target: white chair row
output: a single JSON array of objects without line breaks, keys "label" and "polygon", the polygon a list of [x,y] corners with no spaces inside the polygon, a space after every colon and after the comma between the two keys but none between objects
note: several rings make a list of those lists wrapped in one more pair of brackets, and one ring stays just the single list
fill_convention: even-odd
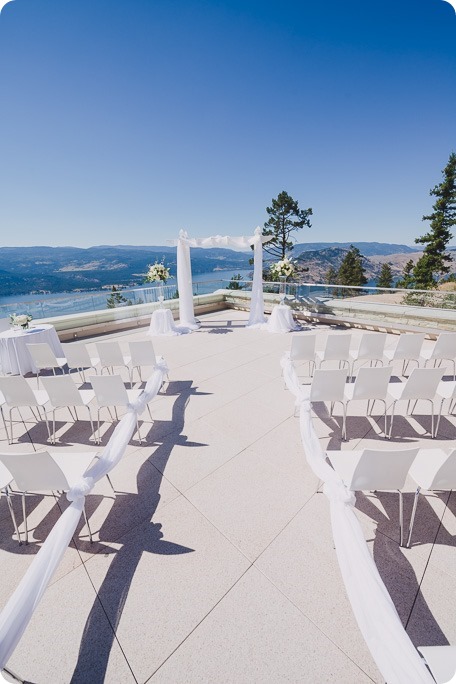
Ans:
[{"label": "white chair row", "polygon": [[387,333],[363,333],[357,350],[351,350],[352,333],[328,334],[324,350],[316,352],[316,334],[301,334],[293,336],[290,355],[294,364],[301,362],[309,362],[309,375],[317,366],[321,368],[322,364],[329,361],[339,361],[339,367],[346,366],[353,377],[356,362],[375,364],[386,362],[402,361],[402,376],[406,371],[411,361],[415,362],[419,366],[421,361],[425,368],[429,362],[440,363],[445,360],[453,364],[453,379],[456,380],[456,333],[449,332],[440,334],[432,349],[422,351],[422,347],[425,337],[425,333],[408,333],[399,335],[395,350],[384,350],[387,339]]},{"label": "white chair row", "polygon": [[380,450],[366,449],[362,451],[327,451],[326,454],[335,470],[349,489],[356,491],[399,490],[400,543],[403,547],[403,490],[408,475],[417,484],[406,546],[410,547],[418,499],[421,489],[428,491],[448,491],[456,489],[456,448],[448,453],[441,449],[398,449]]},{"label": "white chair row", "polygon": [[39,375],[42,370],[51,369],[55,375],[57,370],[64,372],[64,367],[68,365],[68,371],[75,370],[79,372],[82,381],[85,382],[85,370],[93,368],[97,374],[99,368],[102,375],[105,370],[112,374],[115,368],[125,367],[128,371],[131,387],[133,383],[133,372],[137,370],[140,381],[142,382],[141,368],[146,367],[156,367],[157,360],[152,342],[150,340],[129,342],[130,353],[127,357],[123,355],[120,345],[116,341],[96,343],[98,357],[94,358],[90,357],[85,343],[68,343],[63,345],[65,357],[57,358],[48,343],[26,344],[37,370],[37,382],[39,388]]},{"label": "white chair row", "polygon": [[[391,439],[396,405],[400,401],[408,401],[407,411],[409,411],[411,402],[415,402],[410,412],[410,416],[419,400],[429,402],[431,406],[431,437],[437,437],[444,401],[449,400],[448,410],[450,414],[456,403],[456,382],[450,381],[442,382],[444,370],[440,368],[415,368],[405,383],[391,383],[392,365],[378,368],[360,368],[355,383],[347,383],[347,369],[317,369],[309,387],[309,402],[330,402],[330,416],[332,416],[335,402],[341,403],[343,415],[342,438],[347,439],[346,421],[347,411],[350,402],[356,400],[368,401],[366,414],[372,411],[376,400],[384,404],[385,436]],[[387,408],[391,406],[391,414],[389,432],[387,428]],[[436,407],[434,402],[440,402],[436,424],[434,430]]]},{"label": "white chair row", "polygon": [[[100,412],[102,408],[114,408],[116,419],[118,419],[117,407],[127,407],[139,397],[141,390],[126,390],[123,380],[119,375],[91,376],[92,390],[79,390],[70,375],[56,376],[42,377],[44,390],[33,390],[25,378],[18,376],[0,377],[0,409],[9,444],[13,443],[13,426],[12,413],[14,409],[18,410],[23,407],[29,407],[35,416],[33,409],[36,410],[40,419],[43,412],[50,440],[55,444],[55,413],[57,409],[66,408],[75,412],[73,419],[78,420],[77,408],[87,409],[93,435],[94,430],[90,403],[95,402],[97,409],[97,432],[94,436],[96,442],[101,443],[100,430]],[[4,408],[8,409],[10,429],[9,435],[4,412]],[[48,412],[52,412],[52,436],[48,418]],[[141,444],[141,437],[139,429],[139,423],[137,423],[138,440]],[[152,419],[149,405],[147,405],[150,418]]]}]

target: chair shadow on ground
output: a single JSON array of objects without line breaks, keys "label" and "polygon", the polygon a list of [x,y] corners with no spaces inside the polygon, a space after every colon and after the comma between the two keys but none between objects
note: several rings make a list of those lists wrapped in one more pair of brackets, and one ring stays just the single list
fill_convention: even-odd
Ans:
[{"label": "chair shadow on ground", "polygon": [[[412,552],[400,548],[399,543],[399,495],[395,492],[378,492],[372,495],[361,492],[356,493],[356,509],[362,512],[377,524],[373,540],[373,556],[377,569],[396,608],[403,625],[415,646],[448,645],[448,640],[432,613],[420,589],[423,573],[426,567],[425,557],[418,563],[416,571],[407,557]],[[412,539],[412,548],[421,544],[434,544],[439,534],[439,544],[446,544],[454,546],[454,537],[442,531],[440,519],[424,496],[420,496]],[[404,537],[407,538],[414,493],[404,493]],[[446,492],[440,496],[446,504],[450,494]],[[380,508],[374,503],[373,497],[378,500]]]},{"label": "chair shadow on ground", "polygon": [[[78,659],[71,682],[87,682],[88,673],[93,684],[104,681],[112,646],[116,638],[116,632],[135,572],[143,554],[147,552],[164,555],[190,554],[194,550],[163,539],[162,524],[150,522],[160,500],[159,490],[166,465],[174,446],[178,444],[190,447],[205,446],[200,444],[189,442],[182,433],[186,405],[190,397],[198,394],[191,381],[170,382],[167,393],[179,392],[173,406],[172,415],[172,430],[163,435],[163,425],[154,425],[147,439],[159,445],[140,467],[137,474],[137,494],[118,494],[110,512],[99,530],[100,540],[114,541],[121,538],[122,546],[117,550],[103,548],[114,557],[100,587],[85,626],[80,646]],[[115,534],[115,520],[122,521],[123,532]],[[131,533],[134,527],[141,527],[140,534]],[[90,544],[84,544],[85,548],[90,551]]]}]

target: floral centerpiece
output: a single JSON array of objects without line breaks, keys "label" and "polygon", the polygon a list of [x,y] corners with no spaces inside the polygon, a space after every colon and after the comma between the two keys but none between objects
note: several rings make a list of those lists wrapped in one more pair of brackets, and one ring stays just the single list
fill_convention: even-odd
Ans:
[{"label": "floral centerpiece", "polygon": [[28,330],[29,324],[32,320],[32,316],[28,314],[22,314],[18,315],[14,313],[14,314],[10,315],[10,319],[11,325],[17,327],[21,327]]},{"label": "floral centerpiece", "polygon": [[165,283],[169,277],[170,273],[170,269],[165,266],[163,262],[155,262],[153,265],[149,265],[147,274],[146,272],[144,283],[160,281]]},{"label": "floral centerpiece", "polygon": [[273,280],[277,280],[281,277],[290,278],[295,272],[296,268],[294,262],[286,257],[282,259],[275,263],[270,265],[270,272]]}]

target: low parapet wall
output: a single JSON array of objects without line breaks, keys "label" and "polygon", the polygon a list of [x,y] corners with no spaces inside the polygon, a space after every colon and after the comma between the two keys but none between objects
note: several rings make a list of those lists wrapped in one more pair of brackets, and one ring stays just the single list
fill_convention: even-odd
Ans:
[{"label": "low parapet wall", "polygon": [[[389,304],[378,302],[347,299],[335,299],[322,302],[311,301],[307,303],[291,299],[286,299],[296,317],[303,320],[394,332],[425,330],[430,337],[434,337],[442,331],[456,331],[456,311],[436,308]],[[148,326],[152,312],[161,306],[157,303],[149,303],[43,319],[39,322],[54,325],[62,342]],[[210,294],[198,295],[193,298],[196,315],[231,308],[249,311],[251,293],[247,291],[222,289]],[[270,313],[279,300],[278,294],[264,293],[264,311]],[[165,301],[165,307],[172,311],[174,318],[178,318],[179,308],[179,299]]]}]

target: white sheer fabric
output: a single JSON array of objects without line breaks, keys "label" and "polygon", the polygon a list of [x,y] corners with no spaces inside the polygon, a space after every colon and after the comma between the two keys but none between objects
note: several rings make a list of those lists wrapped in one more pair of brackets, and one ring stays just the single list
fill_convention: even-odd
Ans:
[{"label": "white sheer fabric", "polygon": [[267,323],[265,324],[265,328],[268,332],[275,333],[286,333],[299,330],[301,326],[294,321],[292,314],[291,309],[288,305],[278,304],[273,307],[272,311]]},{"label": "white sheer fabric", "polygon": [[157,395],[168,369],[165,361],[159,360],[143,392],[134,403],[130,405],[127,413],[118,424],[100,458],[86,472],[80,482],[67,493],[67,497],[71,504],[61,516],[0,615],[0,670],[4,668],[27,626],[52,576],[61,560],[79,522],[85,497],[97,482],[113,469],[121,459],[136,427],[137,416],[141,414],[148,403]]},{"label": "white sheer fabric", "polygon": [[194,315],[191,265],[190,254],[190,247],[208,248],[213,247],[234,247],[240,249],[248,249],[250,245],[254,247],[254,271],[252,287],[250,313],[247,327],[256,327],[265,323],[263,290],[262,283],[262,268],[263,264],[262,245],[273,238],[269,236],[262,236],[261,228],[257,227],[253,236],[246,237],[216,236],[204,238],[189,238],[187,233],[181,229],[178,239],[172,243],[177,245],[177,277],[179,297],[180,324],[191,330],[199,328],[199,323]]},{"label": "white sheer fabric", "polygon": [[372,656],[384,678],[390,684],[433,684],[433,680],[403,627],[395,607],[378,571],[367,545],[361,528],[353,508],[355,501],[355,493],[347,489],[340,478],[327,462],[312,424],[309,397],[309,388],[301,385],[291,362],[288,352],[281,360],[286,385],[293,394],[300,409],[300,425],[302,442],[308,463],[314,472],[324,483],[324,492],[329,500],[333,537],[341,573],[354,615]]}]

